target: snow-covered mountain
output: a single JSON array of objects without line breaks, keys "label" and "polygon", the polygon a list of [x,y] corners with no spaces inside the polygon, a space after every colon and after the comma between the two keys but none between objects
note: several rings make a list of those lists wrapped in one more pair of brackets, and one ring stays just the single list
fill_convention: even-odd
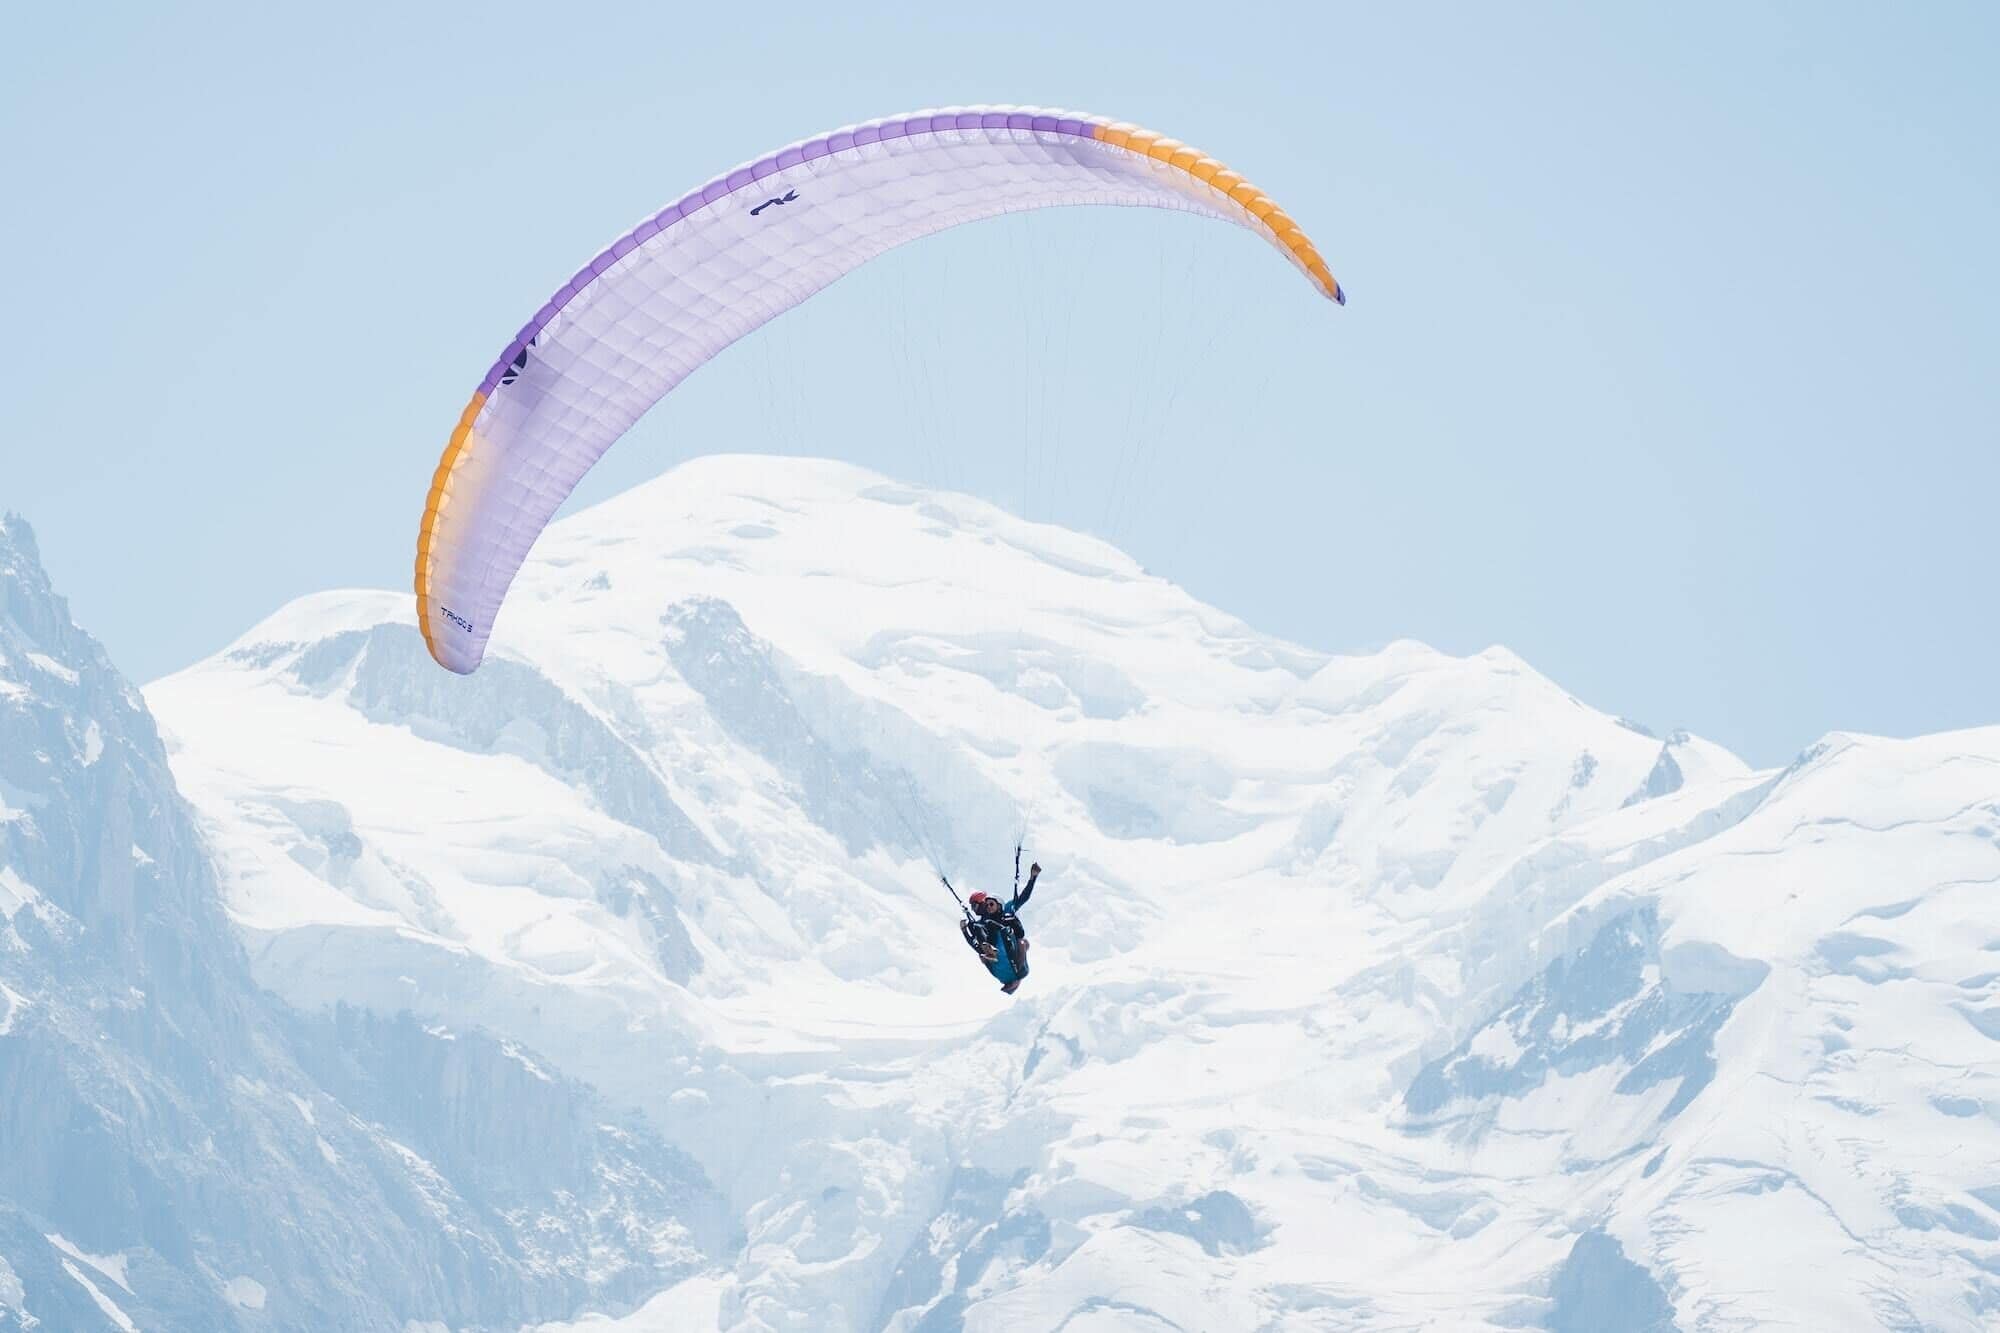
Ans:
[{"label": "snow-covered mountain", "polygon": [[25,523],[0,518],[0,1328],[44,1330],[400,1328],[408,1321],[514,1328],[526,1314],[562,1314],[585,1302],[630,1302],[731,1252],[729,1225],[697,1166],[638,1124],[620,1124],[588,1090],[539,1067],[497,1033],[426,1028],[409,1017],[343,1008],[307,1016],[290,1011],[255,986],[148,712],[50,587]]},{"label": "snow-covered mountain", "polygon": [[[146,690],[254,976],[314,1021],[478,1041],[609,1106],[690,1159],[669,1214],[691,1236],[709,1187],[722,1215],[663,1272],[607,1237],[593,1254],[661,1277],[626,1328],[1004,1329],[1977,1327],[2000,1316],[2000,920],[2000,728],[1905,742],[1833,735],[1783,772],[1752,773],[1721,748],[1679,732],[1662,739],[1590,709],[1501,649],[1460,660],[1405,642],[1368,657],[1330,658],[1255,633],[1089,539],[830,462],[710,457],[551,528],[516,584],[481,672],[459,679],[429,663],[404,593],[331,593],[294,602],[211,660]],[[1035,975],[1005,998],[959,942],[935,864],[964,889],[1005,886],[1018,836],[1047,869],[1028,909]],[[403,1317],[526,1320],[638,1305],[631,1282],[467,1317],[384,1296]],[[471,1072],[454,1085],[463,1099],[501,1109],[512,1095]]]}]

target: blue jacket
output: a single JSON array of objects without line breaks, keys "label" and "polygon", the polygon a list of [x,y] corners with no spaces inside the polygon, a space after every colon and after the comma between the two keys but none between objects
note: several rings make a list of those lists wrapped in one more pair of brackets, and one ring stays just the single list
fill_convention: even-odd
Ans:
[{"label": "blue jacket", "polygon": [[1027,881],[995,916],[976,915],[961,923],[961,932],[972,949],[991,948],[996,956],[990,961],[982,960],[988,971],[1003,984],[1016,981],[1028,974],[1025,954],[1027,934],[1017,912],[1028,901],[1035,887],[1040,871],[1032,869]]}]

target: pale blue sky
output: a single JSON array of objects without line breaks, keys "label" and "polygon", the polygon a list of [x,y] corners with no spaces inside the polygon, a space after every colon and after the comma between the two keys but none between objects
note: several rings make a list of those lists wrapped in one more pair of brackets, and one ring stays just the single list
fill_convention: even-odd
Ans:
[{"label": "pale blue sky", "polygon": [[1685,725],[1772,764],[1833,728],[1904,734],[2000,720],[2000,258],[2000,6],[1795,4],[1638,6],[930,7],[890,19],[770,6],[180,6],[180,12],[50,5],[12,15],[0,54],[0,224],[10,317],[0,327],[0,504],[29,516],[77,616],[142,680],[203,657],[290,597],[336,585],[407,587],[421,497],[444,439],[476,381],[513,330],[598,246],[694,183],[784,142],[849,121],[950,102],[1040,103],[1120,116],[1198,144],[1266,188],[1315,238],[1353,299],[1337,311],[1249,236],[1177,216],[1091,209],[971,227],[882,259],[704,369],[616,448],[578,496],[598,500],[697,452],[778,450],[840,456],[1108,535],[1152,568],[1260,627],[1332,651],[1414,636],[1456,652],[1504,642],[1589,703],[1664,728]]}]

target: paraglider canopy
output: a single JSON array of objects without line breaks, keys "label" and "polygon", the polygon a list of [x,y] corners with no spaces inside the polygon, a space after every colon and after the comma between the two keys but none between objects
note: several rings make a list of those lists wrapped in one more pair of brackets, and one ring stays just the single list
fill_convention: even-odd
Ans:
[{"label": "paraglider canopy", "polygon": [[649,217],[594,258],[555,293],[502,351],[462,413],[434,475],[420,527],[415,567],[418,622],[434,659],[455,672],[470,673],[482,660],[501,601],[534,541],[587,470],[652,405],[722,349],[868,260],[907,241],[970,221],[1033,208],[1089,204],[1161,207],[1235,223],[1265,237],[1327,298],[1344,304],[1344,294],[1307,236],[1264,193],[1198,150],[1133,126],[1069,112],[973,106],[894,117],[804,140],[720,176]]}]

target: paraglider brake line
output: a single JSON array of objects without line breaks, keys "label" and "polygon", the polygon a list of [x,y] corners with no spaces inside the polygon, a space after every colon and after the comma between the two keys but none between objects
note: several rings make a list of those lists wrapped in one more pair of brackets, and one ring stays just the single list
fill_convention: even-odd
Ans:
[{"label": "paraglider brake line", "polygon": [[969,908],[946,876],[940,871],[939,876],[940,880],[957,902],[967,919],[971,920],[972,916]]}]

